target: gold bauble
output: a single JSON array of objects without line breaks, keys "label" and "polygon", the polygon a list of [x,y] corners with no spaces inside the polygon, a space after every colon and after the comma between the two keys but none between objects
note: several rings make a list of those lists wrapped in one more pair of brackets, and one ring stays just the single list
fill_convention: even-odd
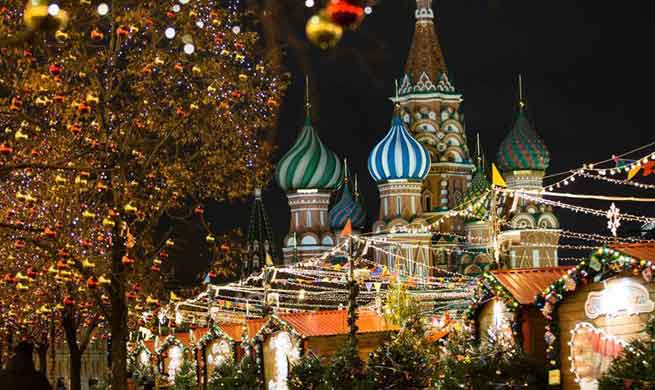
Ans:
[{"label": "gold bauble", "polygon": [[322,12],[311,17],[306,24],[306,35],[311,42],[323,50],[334,47],[340,40],[343,34],[343,28],[329,20],[329,18]]},{"label": "gold bauble", "polygon": [[56,14],[49,13],[49,5],[47,0],[28,0],[25,7],[24,16],[24,22],[29,29],[35,31],[55,31],[64,29],[69,19],[67,12],[58,8]]}]

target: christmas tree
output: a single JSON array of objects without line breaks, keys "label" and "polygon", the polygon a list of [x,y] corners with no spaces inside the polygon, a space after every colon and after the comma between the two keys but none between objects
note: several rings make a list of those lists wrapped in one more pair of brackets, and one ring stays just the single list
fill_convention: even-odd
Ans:
[{"label": "christmas tree", "polygon": [[651,319],[647,324],[645,331],[645,337],[639,338],[633,341],[626,346],[618,357],[612,361],[607,372],[599,379],[599,389],[603,390],[618,389],[630,389],[634,390],[651,389],[655,388],[655,319]]},{"label": "christmas tree", "polygon": [[[285,82],[259,49],[256,23],[237,1],[201,0],[193,1],[155,0],[99,2],[84,1],[6,0],[0,10],[0,38],[15,37],[11,48],[3,47],[0,62],[0,172],[0,192],[3,196],[0,212],[0,253],[13,275],[27,274],[32,263],[40,268],[19,293],[34,296],[37,286],[67,292],[50,306],[62,322],[68,316],[67,346],[84,345],[78,337],[92,334],[94,320],[109,323],[101,328],[111,335],[112,389],[126,390],[127,332],[138,327],[144,308],[155,312],[164,299],[162,271],[174,265],[166,262],[178,239],[174,230],[161,228],[161,220],[200,223],[205,229],[206,241],[214,253],[220,245],[204,218],[202,203],[209,198],[221,201],[245,197],[270,174],[270,146],[261,141],[275,121]],[[71,389],[80,389],[79,375],[72,377]]]},{"label": "christmas tree", "polygon": [[175,376],[173,390],[193,390],[197,389],[197,385],[196,374],[195,370],[192,364],[188,359],[184,359],[178,371]]},{"label": "christmas tree", "polygon": [[324,369],[319,358],[312,354],[308,354],[293,365],[289,374],[288,383],[289,390],[316,390],[321,388],[324,384]]},{"label": "christmas tree", "polygon": [[424,340],[422,329],[418,320],[414,319],[414,321],[406,322],[407,326],[403,327],[397,336],[374,351],[369,358],[367,375],[376,388],[387,389],[387,388],[410,389],[428,388],[432,377],[432,365],[429,356],[429,347]]}]

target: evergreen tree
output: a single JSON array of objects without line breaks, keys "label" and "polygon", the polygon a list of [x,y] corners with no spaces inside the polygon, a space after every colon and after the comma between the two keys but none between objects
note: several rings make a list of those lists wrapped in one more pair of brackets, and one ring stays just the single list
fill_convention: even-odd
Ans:
[{"label": "evergreen tree", "polygon": [[621,355],[612,361],[607,372],[599,380],[599,390],[620,389],[630,389],[634,390],[649,389],[655,388],[655,344],[654,340],[655,334],[655,317],[648,322],[646,329],[646,337],[632,341],[629,345],[625,347]]},{"label": "evergreen tree", "polygon": [[185,359],[182,364],[179,370],[175,376],[173,390],[197,390],[197,382],[196,373],[194,368],[192,364],[189,360]]},{"label": "evergreen tree", "polygon": [[225,362],[214,370],[211,376],[208,381],[208,390],[224,390],[237,389],[236,384],[236,379],[237,375],[238,367],[231,362]]},{"label": "evergreen tree", "polygon": [[320,359],[314,355],[310,354],[305,356],[296,363],[293,366],[289,375],[288,386],[290,390],[315,390],[320,389],[324,381],[325,370],[321,363]]},{"label": "evergreen tree", "polygon": [[424,340],[421,325],[404,327],[398,335],[388,342],[382,345],[370,355],[367,375],[376,388],[385,389],[389,388],[408,389],[420,389],[429,387],[432,374],[432,366],[428,354],[429,349]]},{"label": "evergreen tree", "polygon": [[519,349],[501,342],[497,342],[494,338],[490,338],[488,343],[481,346],[464,331],[460,330],[452,332],[444,343],[434,375],[434,382],[440,389],[461,389],[463,385],[478,390],[518,387],[532,389],[542,389],[546,387],[544,376],[539,374],[543,371],[539,365],[531,360]]}]

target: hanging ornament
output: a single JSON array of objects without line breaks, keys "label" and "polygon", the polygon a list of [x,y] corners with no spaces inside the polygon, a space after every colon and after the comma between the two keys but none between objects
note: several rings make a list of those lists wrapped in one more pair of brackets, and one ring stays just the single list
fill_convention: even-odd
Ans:
[{"label": "hanging ornament", "polygon": [[55,3],[49,4],[49,1],[45,0],[29,0],[25,6],[24,15],[24,23],[31,31],[54,31],[64,29],[69,19],[67,12],[63,10]]},{"label": "hanging ornament", "polygon": [[352,0],[331,0],[327,6],[325,11],[332,22],[344,28],[353,29],[359,25],[363,19],[364,15],[364,9],[358,1]]},{"label": "hanging ornament", "polygon": [[306,24],[306,35],[311,42],[323,50],[334,47],[340,40],[343,34],[343,28],[337,24],[333,23],[326,14],[322,12],[311,17]]},{"label": "hanging ornament", "polygon": [[617,231],[621,225],[620,220],[621,222],[620,209],[613,203],[612,203],[607,213],[607,217],[608,221],[607,225],[609,230],[612,232],[613,236],[617,237]]}]

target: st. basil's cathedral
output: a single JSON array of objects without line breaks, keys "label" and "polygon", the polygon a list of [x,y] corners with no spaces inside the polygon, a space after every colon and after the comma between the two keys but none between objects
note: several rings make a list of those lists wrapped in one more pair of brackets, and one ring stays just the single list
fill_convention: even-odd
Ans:
[{"label": "st. basil's cathedral", "polygon": [[[348,173],[347,163],[324,145],[310,119],[311,104],[307,99],[305,122],[293,146],[277,163],[275,181],[286,194],[291,214],[289,230],[283,240],[280,258],[275,262],[287,264],[316,257],[334,248],[345,225],[350,219],[354,233],[368,232],[381,249],[373,252],[376,262],[387,266],[392,272],[401,267],[404,274],[420,279],[435,275],[437,269],[477,275],[497,260],[502,268],[534,268],[558,265],[559,221],[548,207],[512,197],[492,195],[489,173],[477,140],[477,153],[472,155],[461,106],[464,99],[450,79],[436,29],[432,0],[416,0],[415,30],[403,74],[396,88],[390,129],[380,132],[380,140],[368,154],[368,172],[379,188],[379,213],[372,226],[366,226],[366,212],[360,200],[357,178]],[[547,147],[530,123],[522,100],[514,124],[498,148],[495,164],[505,180],[509,190],[540,190],[551,159]],[[264,256],[276,253],[261,199],[258,192],[248,237],[252,261],[249,267],[251,271],[262,265]]]}]

